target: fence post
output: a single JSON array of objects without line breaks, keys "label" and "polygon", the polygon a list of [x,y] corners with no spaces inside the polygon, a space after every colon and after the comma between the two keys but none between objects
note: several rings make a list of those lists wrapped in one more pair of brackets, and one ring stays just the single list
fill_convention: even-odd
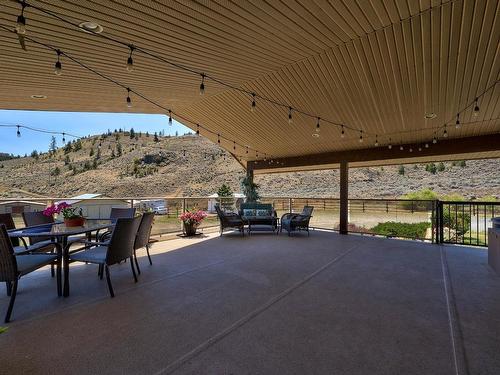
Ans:
[{"label": "fence post", "polygon": [[292,198],[289,198],[289,213],[292,213],[292,207],[293,209],[292,204]]},{"label": "fence post", "polygon": [[[186,198],[183,198],[182,201],[182,213],[186,212],[186,207],[187,209],[186,202]],[[181,221],[180,221],[180,228],[182,232],[184,228],[183,226],[183,222]]]},{"label": "fence post", "polygon": [[434,232],[436,228],[435,223],[436,218],[435,211],[435,201],[432,201],[431,204],[431,243],[436,243],[437,241],[437,235],[435,239],[435,232]]}]

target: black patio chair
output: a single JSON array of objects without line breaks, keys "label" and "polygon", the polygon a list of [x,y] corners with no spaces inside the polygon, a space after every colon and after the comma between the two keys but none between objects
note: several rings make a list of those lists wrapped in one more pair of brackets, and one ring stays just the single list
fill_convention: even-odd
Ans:
[{"label": "black patio chair", "polygon": [[[136,213],[136,208],[122,208],[112,207],[111,210],[110,215],[110,219],[112,223],[114,223],[120,218],[134,218]],[[106,231],[100,234],[98,230],[95,236],[97,236],[95,238],[102,242],[108,240],[111,234],[111,231],[107,230]]]},{"label": "black patio chair", "polygon": [[140,249],[145,248],[146,250],[150,265],[152,265],[151,257],[149,252],[150,240],[150,235],[153,223],[154,217],[154,212],[147,212],[142,215],[142,217],[139,228],[135,239],[134,248],[134,259],[136,264],[137,270],[139,274],[141,273],[139,265],[137,260],[136,251]]},{"label": "black patio chair", "polygon": [[115,297],[110,277],[109,266],[122,262],[128,258],[130,261],[132,271],[135,282],[137,282],[137,276],[135,271],[133,258],[134,252],[134,245],[137,232],[141,221],[141,217],[133,218],[121,218],[117,219],[116,224],[113,230],[109,241],[105,242],[87,242],[86,244],[93,247],[74,253],[70,255],[70,261],[76,261],[96,264],[104,268],[108,286],[111,297]]},{"label": "black patio chair", "polygon": [[309,237],[309,224],[314,208],[313,206],[304,206],[302,213],[298,214],[290,213],[284,214],[281,218],[280,223],[281,221],[280,233],[284,229],[288,231],[288,235],[295,231],[300,231],[302,230],[307,231]]},{"label": "black patio chair", "polygon": [[9,323],[17,293],[18,282],[21,277],[47,265],[56,265],[57,271],[57,290],[59,297],[62,293],[61,274],[61,259],[58,255],[48,254],[28,254],[16,256],[5,225],[0,224],[0,281],[6,282],[7,288],[7,295],[11,297],[4,322]]},{"label": "black patio chair", "polygon": [[235,228],[239,230],[244,237],[244,227],[245,223],[239,214],[233,213],[224,213],[218,204],[215,207],[220,223],[220,236],[222,236],[224,229],[229,228]]}]

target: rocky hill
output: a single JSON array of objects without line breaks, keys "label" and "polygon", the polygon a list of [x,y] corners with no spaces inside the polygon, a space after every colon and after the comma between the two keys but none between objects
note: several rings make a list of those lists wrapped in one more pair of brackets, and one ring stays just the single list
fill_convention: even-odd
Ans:
[{"label": "rocky hill", "polygon": [[[85,193],[100,193],[113,197],[138,196],[205,196],[216,192],[218,187],[224,183],[228,185],[235,191],[239,191],[239,181],[245,172],[238,162],[216,145],[203,138],[192,135],[156,138],[152,135],[121,133],[112,133],[86,138],[49,153],[4,161],[0,161],[0,197],[55,196],[73,196]],[[433,166],[423,165],[388,166],[384,167],[350,169],[350,196],[360,198],[394,198],[406,193],[424,188],[430,188],[441,194],[457,193],[469,198],[500,194],[500,159],[437,164]],[[339,173],[336,169],[327,171],[301,172],[256,176],[256,181],[260,186],[260,193],[264,196],[297,196],[338,197]]]}]

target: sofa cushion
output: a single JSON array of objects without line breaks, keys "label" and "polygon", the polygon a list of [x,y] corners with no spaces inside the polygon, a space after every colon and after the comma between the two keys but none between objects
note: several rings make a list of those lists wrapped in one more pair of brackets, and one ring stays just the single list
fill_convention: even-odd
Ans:
[{"label": "sofa cushion", "polygon": [[260,217],[267,217],[272,216],[270,210],[264,209],[257,209],[256,212],[255,216]]},{"label": "sofa cushion", "polygon": [[243,209],[243,216],[249,217],[251,216],[255,216],[256,210],[254,209]]}]

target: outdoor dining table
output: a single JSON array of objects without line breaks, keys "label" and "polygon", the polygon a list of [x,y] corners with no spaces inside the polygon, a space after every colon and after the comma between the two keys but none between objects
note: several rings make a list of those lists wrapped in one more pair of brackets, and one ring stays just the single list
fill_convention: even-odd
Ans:
[{"label": "outdoor dining table", "polygon": [[58,222],[10,230],[8,233],[11,238],[33,237],[48,237],[61,245],[57,247],[58,255],[62,257],[63,269],[63,296],[65,297],[69,296],[69,250],[71,245],[68,241],[68,237],[85,234],[89,239],[92,232],[113,228],[115,223],[109,219],[105,220],[99,219],[86,219],[84,226],[72,227],[67,227],[63,222]]}]

